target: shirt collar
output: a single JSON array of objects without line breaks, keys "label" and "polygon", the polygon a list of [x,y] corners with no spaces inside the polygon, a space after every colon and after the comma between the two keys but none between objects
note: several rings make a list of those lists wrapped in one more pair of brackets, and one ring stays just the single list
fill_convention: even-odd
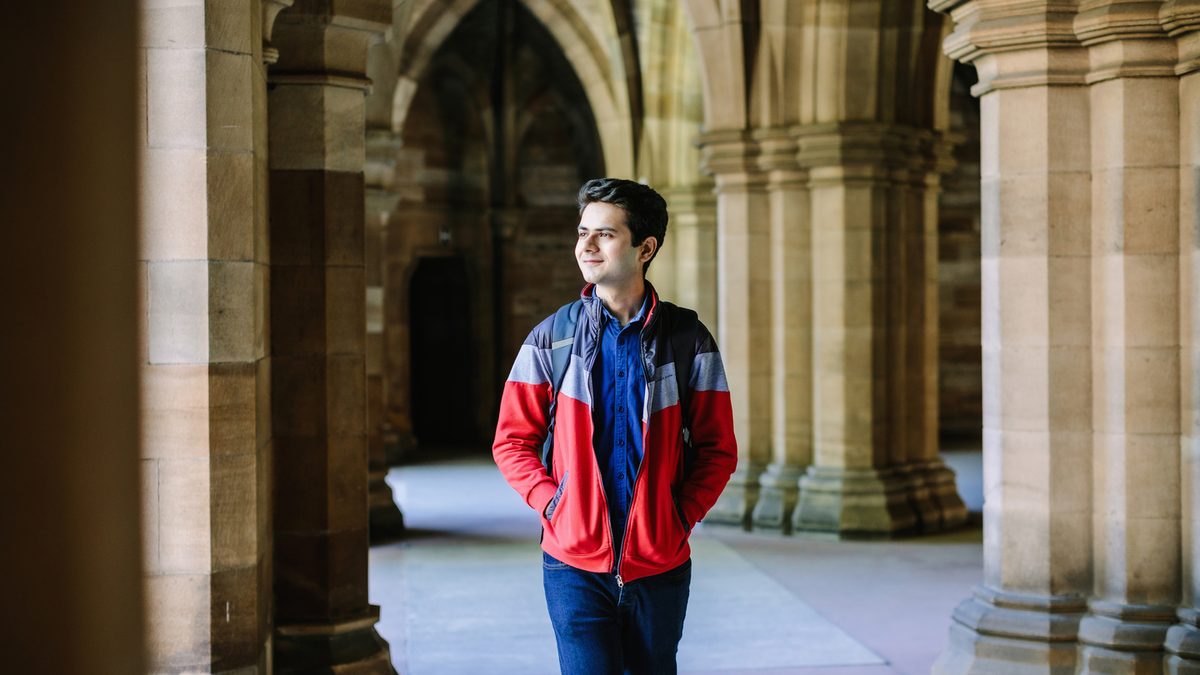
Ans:
[{"label": "shirt collar", "polygon": [[600,306],[606,319],[607,324],[618,330],[623,330],[640,322],[644,319],[647,310],[650,297],[648,289],[644,294],[642,303],[637,313],[626,326],[621,327],[618,320],[609,311],[601,301]]}]

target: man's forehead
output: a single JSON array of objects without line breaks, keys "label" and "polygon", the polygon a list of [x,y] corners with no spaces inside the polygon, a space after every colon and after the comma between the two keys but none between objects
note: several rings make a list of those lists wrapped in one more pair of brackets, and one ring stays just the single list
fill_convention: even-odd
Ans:
[{"label": "man's forehead", "polygon": [[628,230],[627,219],[628,215],[623,208],[602,202],[592,202],[587,205],[581,215],[578,230]]}]

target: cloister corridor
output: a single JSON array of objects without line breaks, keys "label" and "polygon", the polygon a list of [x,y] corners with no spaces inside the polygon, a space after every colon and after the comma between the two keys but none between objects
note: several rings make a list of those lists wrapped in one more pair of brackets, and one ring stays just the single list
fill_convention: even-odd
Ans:
[{"label": "cloister corridor", "polygon": [[[682,673],[739,673],[868,675],[927,673],[945,645],[953,609],[981,578],[982,554],[978,514],[982,502],[981,455],[976,451],[946,452],[946,460],[957,473],[959,491],[973,513],[972,526],[952,533],[886,541],[839,541],[743,532],[734,528],[701,524],[693,536],[694,583],[678,661]],[[420,459],[392,469],[387,477],[409,527],[405,538],[371,547],[369,584],[372,604],[381,606],[380,635],[389,642],[396,670],[411,675],[497,673],[557,673],[554,642],[542,595],[536,517],[504,482],[488,456],[463,451],[450,458]]]}]

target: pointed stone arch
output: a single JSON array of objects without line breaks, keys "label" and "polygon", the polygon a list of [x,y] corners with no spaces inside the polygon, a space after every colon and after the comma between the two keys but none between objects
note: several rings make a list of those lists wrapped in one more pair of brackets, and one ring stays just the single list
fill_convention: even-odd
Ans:
[{"label": "pointed stone arch", "polygon": [[[634,171],[634,142],[633,125],[623,67],[623,59],[609,54],[578,8],[568,0],[519,0],[541,22],[555,39],[583,85],[598,126],[606,170],[611,175],[632,175]],[[397,51],[399,62],[393,109],[393,128],[399,130],[402,126],[418,82],[436,50],[465,16],[479,4],[482,0],[452,0],[448,3],[426,0],[413,9],[408,21],[409,28]],[[616,37],[616,28],[610,13],[606,32]]]}]

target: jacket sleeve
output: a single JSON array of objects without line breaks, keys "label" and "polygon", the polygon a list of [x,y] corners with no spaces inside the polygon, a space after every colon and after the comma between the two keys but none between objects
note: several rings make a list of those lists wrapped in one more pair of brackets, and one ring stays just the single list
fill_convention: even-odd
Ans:
[{"label": "jacket sleeve", "polygon": [[552,370],[548,334],[544,325],[535,328],[520,349],[504,387],[492,452],[495,461],[505,479],[522,497],[530,507],[542,513],[555,493],[558,486],[542,464],[541,451],[547,432],[549,409],[552,392],[551,374]]},{"label": "jacket sleeve", "polygon": [[722,361],[714,339],[701,323],[698,332],[696,350],[688,385],[691,390],[689,409],[685,413],[690,421],[691,440],[696,454],[692,469],[680,492],[680,508],[689,527],[700,521],[716,502],[737,466],[737,447],[734,431],[730,394]]}]

